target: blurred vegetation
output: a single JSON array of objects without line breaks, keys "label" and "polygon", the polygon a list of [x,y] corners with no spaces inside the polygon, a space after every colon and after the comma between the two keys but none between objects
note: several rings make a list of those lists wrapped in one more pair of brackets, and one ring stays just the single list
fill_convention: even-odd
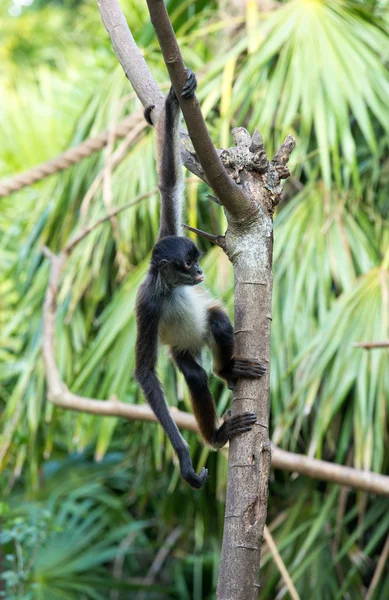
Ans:
[{"label": "blurred vegetation", "polygon": [[[271,4],[274,10],[261,10],[270,3],[169,0],[169,10],[187,64],[199,74],[198,95],[213,138],[220,147],[229,145],[232,126],[259,127],[270,154],[288,132],[298,139],[282,204],[275,217],[274,287],[271,378],[271,423],[273,440],[282,447],[328,460],[389,474],[388,446],[389,352],[353,348],[355,342],[389,338],[389,0],[296,0]],[[200,600],[214,597],[223,522],[226,458],[201,447],[197,436],[185,433],[198,469],[206,462],[211,474],[205,490],[196,494],[182,483],[169,446],[157,425],[68,413],[47,404],[41,353],[41,309],[49,269],[41,250],[44,243],[57,252],[81,225],[80,208],[84,195],[105,161],[105,150],[65,172],[0,201],[0,468],[3,595],[9,599],[62,599],[137,598],[137,589],[148,599]],[[94,0],[24,3],[8,0],[0,7],[0,136],[0,177],[11,176],[108,127],[117,117],[120,98],[132,92],[114,56]],[[116,395],[126,402],[144,402],[133,380],[135,327],[134,301],[158,227],[159,198],[155,195],[120,215],[118,239],[108,223],[93,231],[74,252],[63,278],[57,332],[57,357],[63,378],[74,392],[100,399]],[[369,586],[389,530],[388,500],[276,471],[272,475],[268,525],[302,599],[363,599]],[[117,207],[156,186],[153,133],[147,130],[113,174],[113,198]],[[167,85],[166,71],[147,15],[146,2],[121,1],[132,30],[157,81]],[[197,240],[206,253],[203,260],[208,289],[223,299],[232,313],[232,271],[225,255]],[[206,185],[188,184],[187,222],[216,233],[224,226],[220,209],[208,202]],[[164,355],[159,370],[170,403],[190,411],[187,389]],[[261,575],[262,599],[288,598],[274,562],[265,547]],[[152,586],[143,584],[146,573],[170,532],[180,524],[184,529]],[[389,598],[389,569],[386,563],[371,598]],[[221,414],[229,403],[229,393],[214,379],[210,381]],[[105,213],[103,198],[99,192],[88,209],[88,222]],[[117,252],[124,253],[129,261],[124,278],[118,269]],[[121,115],[133,113],[138,102],[132,96]]]}]

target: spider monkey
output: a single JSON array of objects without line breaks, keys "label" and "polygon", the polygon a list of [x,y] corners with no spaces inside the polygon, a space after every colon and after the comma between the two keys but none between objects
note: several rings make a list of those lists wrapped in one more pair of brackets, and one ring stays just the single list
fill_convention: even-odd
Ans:
[{"label": "spider monkey", "polygon": [[[205,442],[215,449],[221,448],[230,439],[251,429],[256,419],[256,413],[246,413],[226,418],[219,427],[213,398],[209,389],[207,373],[199,363],[200,350],[207,344],[213,353],[214,372],[232,387],[238,377],[259,378],[265,373],[265,367],[257,361],[233,357],[233,327],[223,307],[202,289],[195,286],[203,281],[204,277],[198,263],[200,252],[192,240],[182,236],[181,226],[182,218],[183,184],[179,144],[180,107],[172,86],[165,100],[164,114],[156,126],[159,186],[162,204],[158,240],[153,249],[148,274],[138,290],[136,305],[137,332],[135,376],[142,388],[146,398],[170,440],[179,460],[181,475],[193,488],[202,488],[209,473],[204,467],[198,475],[192,465],[188,445],[181,435],[171,415],[155,370],[159,343],[170,346],[171,357],[178,368],[183,374],[189,389],[194,412],[200,432]],[[197,84],[195,74],[187,68],[187,78],[182,90],[182,98],[187,99],[193,97]],[[151,124],[150,112],[155,107],[151,106],[145,110],[145,118]]]}]

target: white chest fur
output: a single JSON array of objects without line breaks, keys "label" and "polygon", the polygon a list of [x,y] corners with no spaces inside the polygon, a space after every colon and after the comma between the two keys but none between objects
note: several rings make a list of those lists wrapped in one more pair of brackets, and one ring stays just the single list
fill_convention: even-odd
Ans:
[{"label": "white chest fur", "polygon": [[171,346],[181,349],[187,349],[195,352],[198,351],[208,342],[207,337],[208,332],[207,321],[207,308],[211,300],[205,291],[200,288],[188,286],[180,286],[175,288],[170,297],[165,300],[160,325],[160,338],[162,343]]}]

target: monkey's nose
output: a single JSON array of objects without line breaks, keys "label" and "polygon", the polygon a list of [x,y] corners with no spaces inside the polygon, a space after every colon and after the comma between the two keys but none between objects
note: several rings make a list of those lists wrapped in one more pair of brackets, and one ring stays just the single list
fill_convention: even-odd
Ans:
[{"label": "monkey's nose", "polygon": [[198,282],[200,282],[204,280],[203,272],[202,272],[201,268],[197,267],[196,270],[196,275],[195,280]]}]

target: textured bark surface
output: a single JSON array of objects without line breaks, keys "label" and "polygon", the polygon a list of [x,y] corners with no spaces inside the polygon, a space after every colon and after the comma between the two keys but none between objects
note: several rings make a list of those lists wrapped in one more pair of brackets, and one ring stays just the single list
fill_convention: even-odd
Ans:
[{"label": "textured bark surface", "polygon": [[265,208],[270,199],[264,196],[263,185],[259,175],[250,176],[250,189],[253,198],[257,199],[260,208],[257,219],[247,228],[236,230],[230,225],[226,234],[227,252],[234,266],[235,282],[235,351],[238,356],[256,358],[267,367],[266,375],[257,381],[239,380],[233,396],[232,415],[248,411],[257,412],[257,420],[252,431],[230,442],[227,495],[223,542],[217,593],[218,600],[252,600],[258,597],[259,585],[258,580],[263,530],[266,522],[268,491],[268,481],[271,463],[271,450],[268,431],[269,411],[271,298],[272,294],[272,234],[273,228],[271,212]]},{"label": "textured bark surface", "polygon": [[257,419],[252,431],[231,441],[229,453],[229,465],[225,521],[222,552],[217,591],[217,600],[256,600],[259,592],[259,571],[262,540],[267,513],[268,483],[271,464],[271,447],[269,438],[270,342],[272,283],[273,215],[275,205],[279,202],[282,191],[280,179],[288,176],[287,161],[294,146],[294,140],[289,135],[272,161],[268,160],[259,131],[255,131],[251,139],[245,128],[238,128],[232,133],[237,146],[224,151],[222,159],[227,169],[246,195],[255,202],[257,209],[255,217],[238,226],[230,220],[225,238],[226,250],[234,268],[235,282],[235,349],[236,355],[259,359],[267,368],[266,375],[257,381],[239,380],[233,396],[232,414],[250,411],[257,412]]}]

